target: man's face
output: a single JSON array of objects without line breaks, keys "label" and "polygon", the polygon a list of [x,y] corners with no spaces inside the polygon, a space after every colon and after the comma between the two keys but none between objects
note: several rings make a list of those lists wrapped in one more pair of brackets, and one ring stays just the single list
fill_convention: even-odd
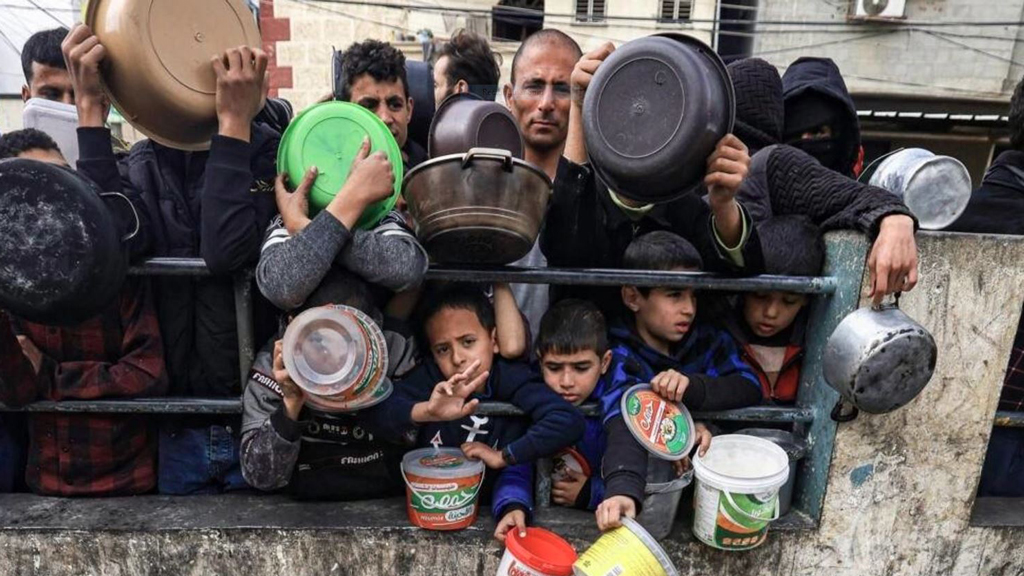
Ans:
[{"label": "man's face", "polygon": [[542,355],[540,364],[543,378],[546,384],[568,402],[575,405],[579,405],[587,399],[594,390],[601,376],[607,369],[611,360],[611,351],[606,351],[604,355],[600,356],[593,350],[584,350],[569,354],[560,354],[549,352]]},{"label": "man's face", "polygon": [[476,360],[480,361],[479,367],[471,374],[470,378],[491,369],[494,355],[498,352],[498,348],[494,330],[488,330],[482,325],[474,311],[460,308],[443,308],[428,319],[424,328],[433,358],[446,379],[465,370]]},{"label": "man's face", "polygon": [[445,98],[454,92],[456,86],[448,86],[447,69],[450,59],[449,57],[445,56],[439,59],[433,68],[434,94],[436,104],[440,104]]},{"label": "man's face", "polygon": [[516,117],[527,148],[537,153],[546,153],[563,147],[566,140],[570,105],[570,77],[577,59],[570,49],[555,42],[542,42],[531,46],[521,55],[515,70],[515,85],[505,85],[505,97],[512,114]]},{"label": "man's face", "polygon": [[68,167],[68,163],[60,152],[55,150],[37,149],[29,149],[19,153],[18,158],[34,160]]},{"label": "man's face", "polygon": [[400,79],[392,81],[378,81],[368,74],[363,74],[355,79],[351,86],[351,96],[350,101],[370,110],[386,124],[400,147],[405,147],[408,135],[408,125],[412,116],[413,100],[407,97],[404,85]]},{"label": "man's face", "polygon": [[74,94],[70,76],[67,70],[42,64],[37,62],[32,62],[32,79],[27,86],[22,87],[22,98],[24,102],[31,98],[39,98],[74,105]]},{"label": "man's face", "polygon": [[791,325],[802,308],[807,302],[807,296],[800,294],[777,291],[771,292],[755,292],[744,295],[744,317],[750,329],[757,335],[761,337],[772,337]]}]

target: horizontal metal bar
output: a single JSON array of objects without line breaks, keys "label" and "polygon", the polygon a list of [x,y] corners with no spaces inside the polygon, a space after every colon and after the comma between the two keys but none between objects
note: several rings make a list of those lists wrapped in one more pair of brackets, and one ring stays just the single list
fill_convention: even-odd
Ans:
[{"label": "horizontal metal bar", "polygon": [[1016,411],[997,411],[994,422],[994,426],[997,427],[1024,428],[1024,412]]},{"label": "horizontal metal bar", "polygon": [[[242,411],[241,399],[233,398],[167,398],[91,400],[84,401],[39,401],[17,408],[0,405],[0,412],[9,411],[75,413],[154,413],[177,414],[236,414]],[[751,407],[741,409],[712,412],[693,412],[692,417],[701,420],[767,422],[789,423],[813,421],[813,413],[810,409],[779,407]],[[524,416],[523,412],[513,404],[502,402],[485,402],[478,405],[477,414],[491,416]],[[585,416],[598,416],[601,408],[596,404],[587,404],[579,407]]]},{"label": "horizontal metal bar", "polygon": [[[508,282],[534,284],[612,286],[632,285],[653,287],[660,286],[682,287],[711,290],[756,291],[782,291],[813,294],[829,294],[835,292],[836,282],[832,277],[794,277],[767,275],[744,277],[729,277],[706,273],[600,269],[530,268],[514,267],[461,267],[444,266],[429,268],[426,279],[436,280],[472,282]],[[202,259],[174,258],[156,258],[142,262],[131,268],[130,273],[137,275],[210,275]]]}]

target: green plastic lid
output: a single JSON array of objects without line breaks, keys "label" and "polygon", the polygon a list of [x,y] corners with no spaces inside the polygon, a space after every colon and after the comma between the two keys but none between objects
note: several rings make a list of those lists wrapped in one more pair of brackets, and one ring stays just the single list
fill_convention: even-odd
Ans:
[{"label": "green plastic lid", "polygon": [[310,193],[309,203],[313,214],[324,209],[341,189],[348,177],[351,166],[366,136],[370,138],[371,152],[383,151],[391,163],[394,175],[394,191],[391,196],[368,207],[357,222],[356,227],[362,229],[372,228],[393,208],[400,194],[404,170],[401,150],[386,125],[375,114],[359,105],[346,102],[332,101],[314,105],[301,113],[290,123],[282,136],[278,152],[278,170],[287,174],[293,186],[301,182],[307,170],[315,165],[319,173]]},{"label": "green plastic lid", "polygon": [[647,384],[640,384],[632,387],[623,394],[621,401],[621,411],[627,427],[640,444],[651,454],[663,460],[681,460],[687,456],[695,443],[694,423],[688,410],[681,404],[664,399],[657,394]]}]

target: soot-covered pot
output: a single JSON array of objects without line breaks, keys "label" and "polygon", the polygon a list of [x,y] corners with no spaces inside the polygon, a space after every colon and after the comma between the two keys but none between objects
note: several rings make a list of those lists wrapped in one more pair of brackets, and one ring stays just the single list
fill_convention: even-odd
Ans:
[{"label": "soot-covered pot", "polygon": [[937,350],[934,339],[928,331],[898,308],[898,299],[895,303],[858,309],[842,320],[828,340],[823,359],[823,373],[826,381],[857,409],[874,414],[887,413],[903,406],[915,398],[931,379],[936,364]]},{"label": "soot-covered pot", "polygon": [[124,196],[114,193],[102,193],[91,182],[65,167],[27,159],[0,160],[0,307],[31,322],[55,325],[73,325],[94,316],[111,303],[120,291],[128,267],[127,250],[121,237],[121,228],[104,201],[128,202]]}]

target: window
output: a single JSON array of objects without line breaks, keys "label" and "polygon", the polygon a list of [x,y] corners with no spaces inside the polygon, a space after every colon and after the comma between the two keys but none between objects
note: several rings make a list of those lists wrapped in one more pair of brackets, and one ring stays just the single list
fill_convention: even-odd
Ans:
[{"label": "window", "polygon": [[576,21],[592,23],[601,22],[605,22],[605,0],[576,0]]},{"label": "window", "polygon": [[689,22],[692,11],[692,0],[661,0],[661,9],[659,21],[665,23]]}]

